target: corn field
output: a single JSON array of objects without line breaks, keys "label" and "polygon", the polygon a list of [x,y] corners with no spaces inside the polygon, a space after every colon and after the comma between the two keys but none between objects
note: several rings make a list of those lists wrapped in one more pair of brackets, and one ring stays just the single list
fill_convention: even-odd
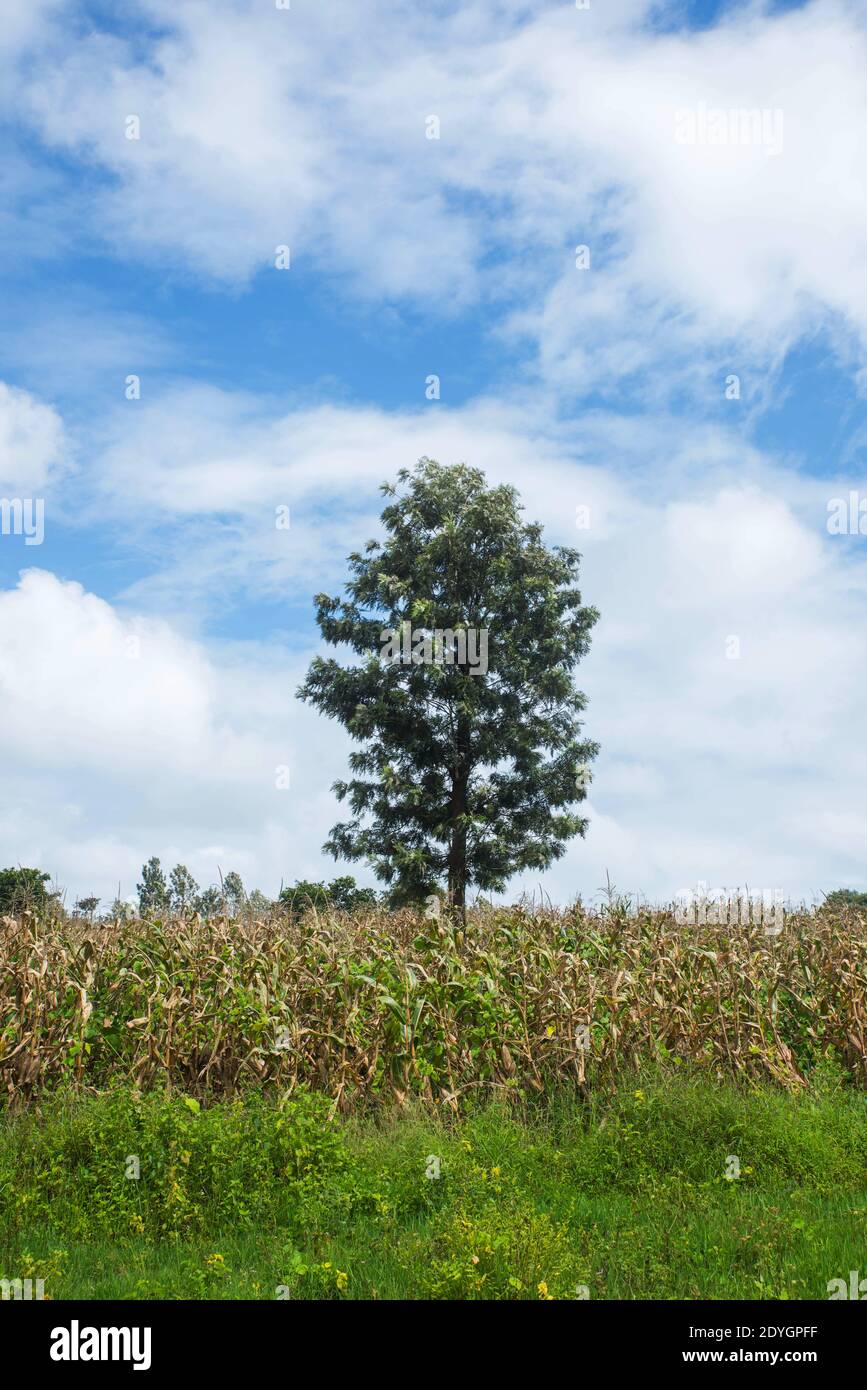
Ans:
[{"label": "corn field", "polygon": [[804,911],[788,916],[778,936],[768,936],[759,924],[682,926],[669,911],[481,909],[470,913],[464,929],[408,911],[217,919],[190,917],[91,924],[83,920],[42,920],[31,914],[0,919],[0,1086],[9,1103],[31,1103],[49,1091],[103,1089],[115,1084],[178,1089],[189,1096],[226,1096],[260,1088],[288,1095],[302,1087],[326,1093],[343,1113],[410,1097],[457,1110],[476,1097],[543,1094],[564,1085],[586,1092],[649,1060],[665,1068],[687,1063],[713,1074],[767,1079],[797,1089],[830,1048],[854,1085],[867,1088],[867,921],[855,911]]}]

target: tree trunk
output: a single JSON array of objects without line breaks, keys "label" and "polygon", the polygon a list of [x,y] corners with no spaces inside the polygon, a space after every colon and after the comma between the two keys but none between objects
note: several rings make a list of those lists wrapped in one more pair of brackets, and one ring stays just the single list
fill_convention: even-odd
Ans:
[{"label": "tree trunk", "polygon": [[452,782],[451,811],[451,834],[448,865],[448,890],[450,907],[457,912],[463,924],[466,917],[467,845],[467,829],[464,819],[467,809],[467,796],[469,776],[469,723],[462,719],[458,724],[455,762],[451,770]]},{"label": "tree trunk", "polygon": [[[464,826],[455,824],[452,828],[448,867],[449,871],[449,905],[459,913],[461,920],[465,920],[466,880],[466,830]],[[456,782],[453,786],[452,810],[453,816],[463,814],[465,810],[465,797],[461,804],[461,787]]]}]

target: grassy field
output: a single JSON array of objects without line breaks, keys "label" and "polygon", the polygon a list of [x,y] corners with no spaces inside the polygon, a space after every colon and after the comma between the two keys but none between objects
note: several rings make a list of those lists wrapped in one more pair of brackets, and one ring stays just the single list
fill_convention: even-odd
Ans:
[{"label": "grassy field", "polygon": [[862,1096],[840,1089],[830,1069],[798,1096],[700,1079],[648,1079],[586,1104],[560,1095],[523,1115],[501,1104],[455,1119],[414,1108],[375,1119],[343,1119],[319,1096],[300,1096],[279,1106],[257,1097],[198,1108],[190,1098],[135,1094],[128,1088],[91,1098],[52,1102],[43,1112],[18,1115],[0,1131],[0,1276],[42,1278],[52,1298],[435,1299],[828,1298],[827,1281],[867,1267],[867,1107]]},{"label": "grassy field", "polygon": [[629,915],[617,904],[601,912],[481,911],[463,929],[408,913],[108,923],[24,918],[0,920],[0,1070],[6,1102],[0,1130],[0,1279],[41,1279],[50,1298],[438,1299],[825,1299],[830,1280],[867,1272],[867,1100],[865,1058],[867,932],[857,912],[799,913],[772,937],[757,922],[684,926],[662,911]]}]

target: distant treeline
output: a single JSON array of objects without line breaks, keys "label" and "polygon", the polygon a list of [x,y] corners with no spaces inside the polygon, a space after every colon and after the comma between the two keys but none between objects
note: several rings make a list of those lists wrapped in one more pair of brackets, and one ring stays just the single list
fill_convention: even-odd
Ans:
[{"label": "distant treeline", "polygon": [[[202,890],[186,866],[178,863],[166,878],[159,858],[153,856],[142,868],[136,899],[118,896],[100,914],[96,914],[102,900],[94,895],[81,897],[74,903],[74,915],[107,921],[130,916],[137,911],[140,916],[192,912],[206,918],[217,916],[262,915],[280,908],[298,916],[311,908],[321,909],[329,907],[346,912],[391,904],[389,892],[359,887],[352,875],[338,876],[330,882],[298,880],[292,885],[283,887],[273,900],[257,889],[247,892],[239,874],[230,870],[219,883]],[[51,875],[36,868],[13,867],[0,870],[0,915],[54,906],[64,912],[61,889],[50,889]],[[867,910],[867,892],[847,888],[834,890],[824,898],[824,905],[833,909],[850,908]]]},{"label": "distant treeline", "polygon": [[[270,899],[257,888],[247,893],[239,873],[231,871],[222,878],[220,884],[201,889],[186,866],[178,863],[166,878],[158,857],[152,857],[143,867],[137,889],[137,901],[117,896],[99,916],[105,920],[127,917],[137,911],[142,917],[167,913],[194,912],[206,918],[223,914],[235,917],[247,912],[257,916],[281,908],[297,916],[311,908],[333,907],[343,912],[374,906],[383,898],[374,889],[359,887],[352,876],[337,877],[330,882],[298,880],[291,886],[282,887],[276,899]],[[12,914],[26,910],[63,909],[60,890],[50,888],[51,875],[36,868],[13,867],[0,870],[0,914]],[[74,905],[74,914],[94,919],[102,900],[94,895],[78,898]]]}]

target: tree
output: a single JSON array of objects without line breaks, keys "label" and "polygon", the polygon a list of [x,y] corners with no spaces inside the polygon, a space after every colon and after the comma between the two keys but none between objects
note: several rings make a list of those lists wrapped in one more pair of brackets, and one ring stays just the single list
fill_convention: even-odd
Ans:
[{"label": "tree", "polygon": [[199,892],[199,887],[186,865],[177,864],[171,872],[169,879],[169,891],[171,907],[174,911],[181,912],[193,905]]},{"label": "tree", "polygon": [[240,875],[234,871],[230,871],[223,880],[223,896],[230,916],[237,916],[242,910],[246,902],[246,895]]},{"label": "tree", "polygon": [[13,867],[0,870],[0,914],[11,914],[29,908],[42,908],[54,901],[57,895],[48,891],[44,885],[51,880],[49,874],[34,868]]},{"label": "tree", "polygon": [[201,916],[206,918],[217,915],[220,911],[223,903],[223,899],[220,889],[211,886],[200,893],[196,899],[196,910]]},{"label": "tree", "polygon": [[324,910],[328,905],[328,895],[326,885],[322,882],[299,880],[292,886],[283,888],[280,893],[278,901],[283,905],[289,908],[293,916],[299,916],[309,909]]},{"label": "tree", "polygon": [[76,901],[75,906],[76,910],[83,913],[92,920],[93,916],[100,901],[100,898],[96,896],[89,896],[80,898]]},{"label": "tree", "polygon": [[137,886],[140,913],[165,911],[169,906],[169,892],[159,858],[153,857],[142,867],[142,880]]},{"label": "tree", "polygon": [[372,888],[360,888],[356,885],[354,877],[347,875],[335,878],[328,886],[327,892],[330,902],[340,910],[350,912],[355,911],[360,908],[375,905],[377,900],[376,890]]},{"label": "tree", "polygon": [[321,657],[314,660],[298,695],[343,725],[362,747],[350,755],[353,779],[336,783],[333,790],[351,807],[352,819],[333,828],[324,849],[336,858],[365,859],[391,888],[392,901],[418,902],[445,880],[449,903],[463,913],[468,885],[499,891],[515,871],[544,868],[564,853],[568,839],[585,833],[587,822],[571,808],[585,798],[589,764],[599,748],[582,737],[580,718],[586,699],[573,685],[573,670],[587,650],[597,612],[582,605],[577,585],[580,555],[570,548],[545,546],[540,525],[523,523],[517,493],[511,486],[488,487],[480,470],[423,460],[382,489],[389,501],[381,515],[387,537],[350,556],[345,600],[320,594],[315,599],[319,628],[329,644],[347,644],[361,660],[349,666]]},{"label": "tree", "polygon": [[279,896],[279,902],[290,909],[293,915],[299,916],[311,907],[321,910],[330,906],[342,911],[352,912],[361,907],[375,905],[378,896],[373,888],[358,888],[353,877],[349,875],[333,879],[330,884],[311,881],[298,881],[291,887],[283,888]]},{"label": "tree", "polygon": [[135,916],[135,908],[132,902],[126,900],[120,897],[119,891],[103,921],[104,920],[113,921],[129,920]]},{"label": "tree", "polygon": [[849,907],[859,909],[867,909],[867,892],[851,889],[839,889],[831,892],[825,899],[824,905],[836,910]]}]

